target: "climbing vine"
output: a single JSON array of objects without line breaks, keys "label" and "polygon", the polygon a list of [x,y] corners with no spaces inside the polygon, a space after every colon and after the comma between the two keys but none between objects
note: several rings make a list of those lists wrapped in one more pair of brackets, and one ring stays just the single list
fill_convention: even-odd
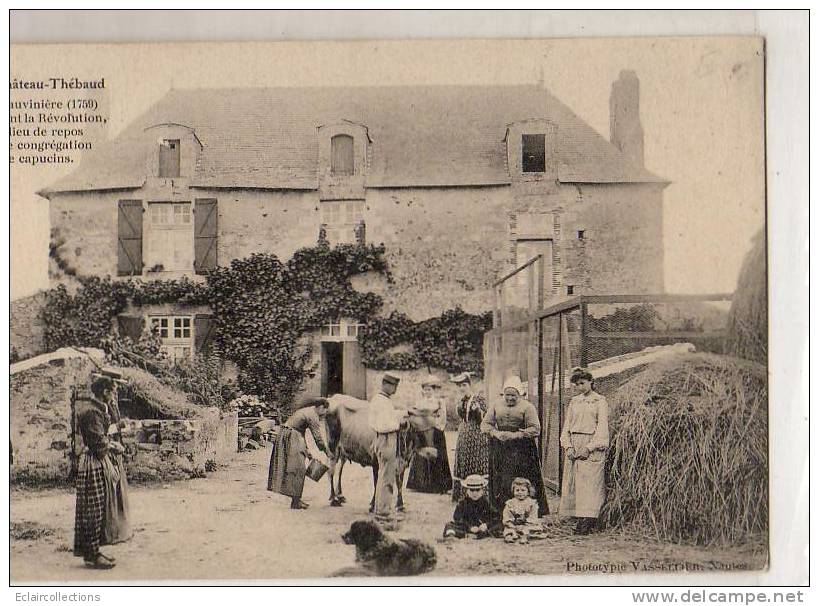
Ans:
[{"label": "climbing vine", "polygon": [[457,308],[418,324],[399,312],[380,318],[383,301],[377,293],[356,291],[351,278],[373,272],[393,281],[384,256],[385,246],[341,245],[332,248],[322,239],[317,246],[298,250],[286,264],[273,254],[255,254],[210,271],[202,283],[187,278],[165,281],[115,280],[110,278],[78,277],[80,286],[73,295],[62,284],[47,293],[42,315],[48,349],[71,345],[103,348],[114,362],[129,364],[135,353],[148,359],[160,358],[156,334],[132,340],[113,331],[114,319],[130,306],[166,304],[209,307],[213,317],[213,347],[239,368],[238,387],[244,393],[256,395],[269,402],[286,403],[300,390],[306,378],[315,372],[309,334],[345,316],[365,325],[359,334],[363,363],[369,368],[407,370],[428,366],[455,371],[467,370],[482,371],[482,333],[491,327],[491,314],[476,316]]},{"label": "climbing vine", "polygon": [[103,348],[113,361],[136,352],[151,360],[151,339],[132,340],[113,331],[114,319],[132,304],[136,306],[164,304],[209,306],[213,314],[215,346],[239,367],[239,386],[242,391],[275,402],[289,402],[313,370],[307,334],[341,317],[351,317],[365,324],[380,312],[383,301],[377,294],[355,291],[350,278],[363,273],[376,272],[390,279],[382,246],[342,245],[331,248],[324,242],[317,246],[298,250],[286,264],[271,254],[255,254],[209,272],[203,284],[186,278],[166,281],[114,280],[108,277],[78,277],[79,287],[73,295],[62,284],[48,292],[42,314],[46,344],[49,350],[71,345]]},{"label": "climbing vine", "polygon": [[[373,320],[358,334],[364,366],[377,369],[414,370],[423,366],[441,368],[454,372],[469,370],[482,373],[483,367],[482,349],[484,332],[490,329],[492,324],[491,312],[479,315],[468,314],[458,307],[444,312],[441,316],[415,323],[403,314],[393,312],[390,316]],[[399,348],[403,351],[389,351]]]}]

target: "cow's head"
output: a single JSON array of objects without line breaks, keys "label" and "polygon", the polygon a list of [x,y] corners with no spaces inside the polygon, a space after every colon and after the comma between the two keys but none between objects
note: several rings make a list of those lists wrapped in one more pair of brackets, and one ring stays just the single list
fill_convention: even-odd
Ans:
[{"label": "cow's head", "polygon": [[413,407],[408,410],[408,414],[405,418],[405,425],[409,440],[415,452],[422,458],[428,460],[435,459],[438,455],[437,450],[434,446],[433,441],[434,417],[426,411]]}]

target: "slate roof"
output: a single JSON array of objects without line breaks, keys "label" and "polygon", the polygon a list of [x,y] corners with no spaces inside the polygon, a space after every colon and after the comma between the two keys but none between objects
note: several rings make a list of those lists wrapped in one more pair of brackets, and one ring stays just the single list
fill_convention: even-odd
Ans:
[{"label": "slate roof", "polygon": [[614,183],[668,182],[634,163],[545,89],[534,86],[411,86],[403,87],[347,87],[172,90],[118,136],[89,153],[77,170],[40,193],[141,187],[145,180],[146,160],[156,149],[156,137],[144,129],[161,123],[178,123],[192,128],[204,147],[191,186],[233,188],[318,189],[318,126],[348,120],[366,125],[371,139],[371,164],[367,174],[367,187],[498,185],[509,183],[504,138],[508,124],[525,119],[544,118],[558,124],[558,177],[561,182]]}]

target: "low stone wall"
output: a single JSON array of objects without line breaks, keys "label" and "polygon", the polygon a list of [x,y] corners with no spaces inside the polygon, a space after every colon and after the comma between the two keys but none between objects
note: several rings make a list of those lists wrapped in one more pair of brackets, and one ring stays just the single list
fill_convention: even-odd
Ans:
[{"label": "low stone wall", "polygon": [[70,457],[71,410],[70,403],[72,385],[85,383],[95,367],[89,359],[81,357],[70,359],[57,358],[43,364],[13,373],[10,379],[10,437],[13,459],[10,469],[10,482],[37,485],[61,484],[68,481],[71,466]]},{"label": "low stone wall", "polygon": [[168,479],[200,476],[215,465],[226,462],[237,450],[238,434],[238,416],[236,412],[222,413],[214,408],[204,410],[203,418],[188,420],[128,420],[123,431],[124,440],[130,454],[126,461],[126,471],[131,481],[147,481],[155,479]]},{"label": "low stone wall", "polygon": [[[10,439],[12,447],[11,483],[42,487],[70,483],[71,457],[71,386],[86,385],[90,374],[96,367],[87,356],[59,350],[41,358],[12,365],[10,397]],[[127,446],[126,472],[130,481],[159,481],[200,476],[215,465],[226,462],[237,450],[238,434],[238,417],[236,412],[222,413],[216,408],[202,408],[200,417],[188,420],[126,420],[123,436]],[[74,445],[78,453],[82,448],[82,441],[78,434]]]}]

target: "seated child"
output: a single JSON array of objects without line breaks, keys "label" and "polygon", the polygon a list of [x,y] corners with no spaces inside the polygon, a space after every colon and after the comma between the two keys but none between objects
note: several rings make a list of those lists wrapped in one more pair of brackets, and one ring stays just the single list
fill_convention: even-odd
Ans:
[{"label": "seated child", "polygon": [[517,477],[513,481],[511,486],[513,497],[506,501],[502,516],[504,540],[509,543],[517,541],[522,544],[528,543],[530,535],[537,534],[542,531],[542,526],[537,522],[538,508],[537,502],[533,497],[535,493],[531,482],[525,478]]},{"label": "seated child", "polygon": [[489,527],[492,515],[491,506],[485,492],[487,482],[481,475],[471,474],[464,480],[465,494],[458,503],[453,514],[453,520],[447,523],[444,530],[444,538],[454,537],[463,538],[469,535],[477,539],[482,539],[489,536]]}]

